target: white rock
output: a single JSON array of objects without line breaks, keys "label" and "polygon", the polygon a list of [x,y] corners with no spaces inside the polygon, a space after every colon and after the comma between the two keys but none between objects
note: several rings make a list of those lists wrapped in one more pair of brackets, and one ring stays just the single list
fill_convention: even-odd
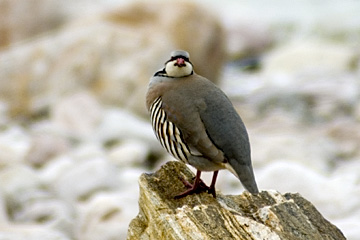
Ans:
[{"label": "white rock", "polygon": [[64,200],[72,202],[86,199],[96,192],[103,190],[109,190],[113,188],[118,184],[114,181],[116,178],[116,174],[115,170],[105,159],[101,158],[90,158],[85,161],[80,161],[75,164],[69,169],[61,175],[56,179],[52,186],[56,194],[57,194]]},{"label": "white rock", "polygon": [[[104,153],[102,149],[98,145],[94,144],[84,144],[79,146],[73,151],[57,157],[53,159],[46,164],[41,168],[39,172],[40,172],[39,176],[42,182],[47,185],[51,185],[51,186],[61,179],[66,175],[78,168],[83,164],[87,163],[89,161],[102,162],[104,157]],[[97,163],[105,167],[107,165],[105,159],[103,163]]]},{"label": "white rock", "polygon": [[107,194],[103,193],[96,196],[87,203],[80,209],[77,229],[78,231],[76,235],[77,239],[90,240],[96,240],[101,239],[105,240],[118,239],[125,239],[129,222],[136,214],[137,208],[137,199],[131,195],[118,193]]},{"label": "white rock", "polygon": [[252,154],[254,165],[259,166],[266,166],[274,161],[285,159],[289,159],[288,161],[304,165],[325,173],[328,168],[328,163],[335,155],[338,150],[336,145],[332,140],[322,136],[320,131],[308,130],[296,126],[292,129],[278,123],[267,121],[268,125],[251,130],[251,136]]},{"label": "white rock", "polygon": [[62,99],[52,108],[51,113],[51,119],[55,125],[59,127],[59,130],[65,133],[70,136],[81,138],[89,138],[93,133],[93,131],[100,122],[102,115],[102,110],[99,104],[96,100],[91,94],[84,92],[80,92],[67,97]]},{"label": "white rock", "polygon": [[30,139],[26,132],[22,127],[16,126],[10,126],[5,130],[0,132],[0,165],[8,165],[17,164],[23,162],[28,151],[30,147]]},{"label": "white rock", "polygon": [[314,40],[308,40],[306,41],[295,41],[275,49],[267,55],[263,63],[264,67],[263,70],[266,75],[277,75],[286,74],[297,75],[307,73],[325,73],[329,74],[344,73],[350,70],[356,57],[355,53],[351,47],[344,44],[336,44],[328,41]]},{"label": "white rock", "polygon": [[341,219],[335,219],[331,220],[332,223],[340,229],[344,234],[347,240],[357,240],[359,236],[360,220],[360,213],[358,212],[355,216]]},{"label": "white rock", "polygon": [[[33,169],[23,165],[14,165],[3,169],[0,173],[0,182],[5,183],[0,186],[0,191],[5,199],[6,207],[8,210],[8,216],[1,215],[0,221],[4,222],[7,219],[11,219],[16,222],[38,223],[47,227],[71,234],[72,228],[72,221],[73,217],[71,214],[70,206],[65,203],[65,202],[54,199],[54,195],[44,190],[44,186],[41,179]],[[10,225],[10,222],[5,223]],[[20,227],[19,231],[22,231]]]},{"label": "white rock", "polygon": [[91,142],[88,142],[84,141],[84,142],[75,148],[74,149],[70,156],[74,159],[76,164],[78,163],[87,162],[89,158],[90,159],[101,159],[105,157],[105,154],[104,149],[101,143],[89,141]]},{"label": "white rock", "polygon": [[144,168],[130,167],[127,168],[120,168],[118,174],[116,182],[117,182],[117,190],[119,190],[126,195],[131,196],[133,197],[138,195],[138,180],[141,174],[148,171]]},{"label": "white rock", "polygon": [[[347,179],[350,182],[359,182],[360,180],[360,161],[359,163],[358,159],[353,159],[347,161],[339,162],[337,167],[336,168],[332,173],[334,177]],[[360,188],[360,186],[357,187]]]},{"label": "white rock", "polygon": [[19,165],[13,165],[3,169],[0,172],[0,181],[1,183],[0,188],[3,193],[7,203],[11,204],[10,208],[16,208],[20,207],[27,202],[33,198],[37,198],[37,196],[42,195],[43,191],[41,188],[41,182],[39,177],[35,171],[31,168],[27,166],[18,164]]},{"label": "white rock", "polygon": [[156,149],[160,149],[161,147],[158,143],[151,126],[150,120],[146,121],[141,119],[132,113],[128,111],[120,109],[112,109],[114,108],[105,110],[102,121],[99,125],[94,134],[100,142],[105,142],[111,140],[117,139],[123,140],[136,139],[145,142],[153,148]]},{"label": "white rock", "polygon": [[132,166],[137,165],[144,164],[146,158],[149,153],[149,146],[142,141],[140,141],[133,139],[135,140],[126,140],[122,142],[117,146],[112,147],[108,154],[108,159],[115,165],[119,167]]},{"label": "white rock", "polygon": [[286,161],[278,161],[266,166],[263,170],[258,169],[257,174],[257,180],[260,189],[275,189],[281,192],[298,192],[314,204],[324,216],[331,219],[341,216],[349,216],[355,209],[359,207],[359,201],[349,199],[349,196],[355,196],[360,194],[356,181],[350,181],[346,178],[341,178],[325,175],[312,170],[303,165]]},{"label": "white rock", "polygon": [[[128,227],[131,221],[135,216],[138,211],[139,187],[138,182],[140,175],[147,171],[141,168],[131,168],[121,168],[118,174],[118,181],[117,179],[118,187],[118,192],[111,194],[110,193],[108,197],[104,196],[106,198],[110,198],[117,199],[118,203],[117,203],[121,210],[120,217],[120,224],[118,224],[120,233],[119,236],[126,236]],[[121,240],[125,237],[120,237]]]},{"label": "white rock", "polygon": [[26,157],[26,161],[33,165],[37,166],[41,166],[47,162],[51,159],[63,153],[64,153],[70,149],[70,143],[63,137],[54,134],[44,133],[38,133],[33,136],[30,141],[31,146],[28,152]]},{"label": "white rock", "polygon": [[14,217],[14,221],[18,222],[27,223],[36,223],[43,226],[47,228],[55,229],[61,232],[65,233],[70,236],[73,234],[74,214],[74,209],[68,204],[63,201],[49,198],[39,199],[33,200],[26,204],[21,211],[17,213]]},{"label": "white rock", "polygon": [[73,160],[70,156],[66,155],[64,155],[53,159],[47,163],[42,167],[39,172],[39,176],[42,182],[46,185],[50,185],[54,183],[59,178],[64,174],[69,171],[73,168],[75,164]]}]

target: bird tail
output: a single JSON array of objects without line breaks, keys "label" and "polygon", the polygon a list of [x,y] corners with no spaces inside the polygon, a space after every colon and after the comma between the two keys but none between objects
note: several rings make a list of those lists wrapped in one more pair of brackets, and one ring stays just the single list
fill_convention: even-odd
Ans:
[{"label": "bird tail", "polygon": [[230,171],[238,178],[239,178],[242,184],[245,188],[247,190],[251,193],[254,194],[258,194],[259,192],[255,179],[254,173],[251,165],[244,165],[240,164],[237,160],[233,159],[229,159],[229,163],[226,164],[226,168]]}]

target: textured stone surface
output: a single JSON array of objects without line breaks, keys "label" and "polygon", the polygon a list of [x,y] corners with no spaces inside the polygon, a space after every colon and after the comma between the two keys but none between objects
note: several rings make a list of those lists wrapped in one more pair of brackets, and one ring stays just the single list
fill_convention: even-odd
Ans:
[{"label": "textured stone surface", "polygon": [[176,200],[172,197],[185,189],[179,177],[184,177],[189,180],[194,176],[181,162],[169,162],[164,165],[155,174],[143,174],[139,179],[140,191],[139,203],[140,211],[138,215],[130,224],[128,231],[128,240],[137,239],[265,239],[334,239],[338,240],[345,239],[341,231],[325,219],[311,203],[298,194],[288,193],[284,194],[274,191],[263,191],[257,196],[245,192],[238,196],[218,194],[217,200],[207,193],[192,195]]}]

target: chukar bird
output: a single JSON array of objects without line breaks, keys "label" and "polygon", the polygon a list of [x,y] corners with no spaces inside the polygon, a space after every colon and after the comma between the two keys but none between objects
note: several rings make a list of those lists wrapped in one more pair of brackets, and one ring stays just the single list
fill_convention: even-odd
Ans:
[{"label": "chukar bird", "polygon": [[[165,68],[159,71],[151,78],[146,97],[146,104],[150,113],[152,125],[156,136],[167,152],[177,159],[196,168],[197,172],[193,185],[182,179],[188,189],[174,198],[179,198],[206,190],[216,198],[215,184],[219,169],[228,169],[236,176],[250,193],[257,194],[258,190],[253,171],[251,162],[249,138],[245,126],[228,98],[217,86],[207,79],[195,73],[192,64],[189,59],[189,54],[185,51],[179,50],[171,52],[171,58],[165,64]],[[206,186],[200,178],[202,171],[214,171],[210,187]]]}]

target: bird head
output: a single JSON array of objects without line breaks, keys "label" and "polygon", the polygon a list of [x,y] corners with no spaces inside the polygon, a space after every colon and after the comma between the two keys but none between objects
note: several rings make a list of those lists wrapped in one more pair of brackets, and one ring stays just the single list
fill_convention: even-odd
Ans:
[{"label": "bird head", "polygon": [[193,68],[192,64],[189,60],[189,53],[185,51],[179,50],[171,52],[171,58],[165,64],[165,71],[168,77],[175,77],[177,78],[180,77],[185,77],[191,75],[193,72]]}]

